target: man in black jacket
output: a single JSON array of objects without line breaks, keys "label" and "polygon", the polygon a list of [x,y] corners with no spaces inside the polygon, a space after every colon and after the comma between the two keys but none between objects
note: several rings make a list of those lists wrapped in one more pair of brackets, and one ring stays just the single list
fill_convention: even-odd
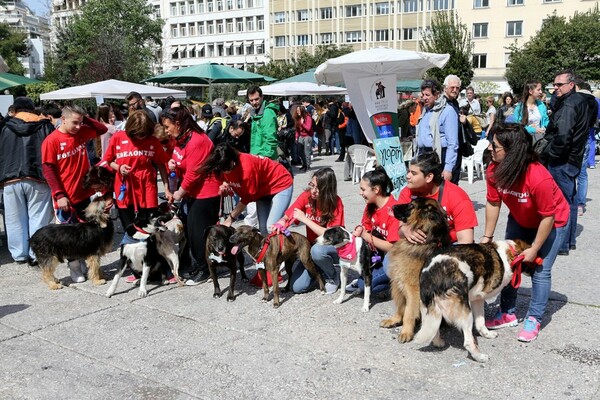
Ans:
[{"label": "man in black jacket", "polygon": [[0,126],[0,184],[4,187],[3,198],[6,211],[5,217],[8,246],[12,257],[17,263],[29,262],[31,266],[36,264],[35,257],[29,247],[29,239],[37,230],[49,224],[53,218],[53,209],[50,189],[42,174],[41,145],[44,139],[53,131],[54,127],[49,119],[34,114],[35,107],[31,99],[24,97],[17,97],[14,102],[16,116],[5,119]]},{"label": "man in black jacket", "polygon": [[[544,136],[548,143],[541,153],[541,157],[570,205],[570,224],[577,224],[577,206],[575,201],[576,187],[576,179],[580,172],[585,146],[587,141],[589,124],[589,106],[583,97],[575,92],[575,75],[571,69],[558,72],[555,76],[553,85],[555,89],[556,103]],[[569,255],[569,250],[575,248],[574,231],[567,235],[559,251],[559,255]]]}]

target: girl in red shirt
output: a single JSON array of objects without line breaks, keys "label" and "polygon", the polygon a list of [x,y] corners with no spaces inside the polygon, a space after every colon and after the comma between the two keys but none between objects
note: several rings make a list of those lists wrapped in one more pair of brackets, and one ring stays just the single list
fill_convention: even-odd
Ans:
[{"label": "girl in red shirt", "polygon": [[304,106],[298,105],[295,111],[295,128],[296,132],[295,135],[300,157],[302,162],[301,170],[306,171],[310,167],[312,151],[314,130],[313,125],[313,120],[311,116],[307,114]]},{"label": "girl in red shirt", "polygon": [[[529,342],[535,340],[538,336],[543,315],[548,301],[551,288],[551,270],[562,242],[568,231],[567,224],[569,220],[569,205],[558,186],[548,171],[537,161],[538,157],[532,146],[532,136],[526,132],[521,125],[511,124],[495,129],[490,147],[493,162],[487,170],[487,197],[485,230],[481,243],[492,242],[502,203],[506,204],[510,212],[505,235],[506,239],[521,239],[533,245],[522,253],[525,257],[524,261],[533,263],[537,256],[543,259],[542,265],[536,267],[536,271],[532,276],[532,287],[529,308],[524,321],[524,325],[518,335],[518,341]],[[487,329],[499,329],[504,327],[517,325],[516,308],[517,289],[509,285],[501,292],[500,307],[494,318],[485,322]]]},{"label": "girl in red shirt", "polygon": [[[222,182],[218,180],[213,176],[207,177],[199,173],[198,168],[210,155],[214,147],[211,140],[194,120],[192,116],[185,108],[177,107],[164,110],[161,121],[169,137],[176,142],[169,165],[169,170],[175,172],[179,183],[178,188],[173,194],[173,200],[177,201],[182,200],[183,222],[186,228],[187,246],[182,252],[184,256],[182,271],[191,278],[186,281],[186,285],[193,286],[206,281],[209,276],[208,267],[205,257],[205,240],[204,233],[207,228],[217,223],[219,219],[220,202],[219,189]],[[189,249],[193,258],[190,263],[189,256]]]},{"label": "girl in red shirt", "polygon": [[[292,221],[306,224],[306,236],[310,242],[314,243],[317,237],[323,234],[327,227],[344,226],[344,210],[342,200],[337,194],[337,182],[335,174],[332,168],[326,167],[320,169],[315,172],[307,188],[286,211],[284,216],[274,225],[273,229],[279,232]],[[311,256],[313,261],[321,270],[326,281],[325,289],[327,294],[332,294],[337,291],[339,284],[339,273],[334,269],[334,264],[339,264],[339,257],[335,247],[314,244],[311,249]],[[316,283],[300,262],[293,271],[291,280],[294,293],[304,293]]]},{"label": "girl in red shirt", "polygon": [[[114,189],[117,197],[116,205],[121,223],[125,227],[129,226],[135,218],[136,214],[149,216],[157,211],[158,203],[158,192],[156,168],[158,168],[163,182],[167,182],[166,164],[169,158],[158,139],[153,136],[154,124],[143,110],[133,112],[128,118],[125,127],[126,131],[117,131],[111,138],[103,158],[103,162],[108,163],[117,173],[115,179]],[[165,193],[168,197],[172,194],[165,187]]]},{"label": "girl in red shirt", "polygon": [[249,202],[256,202],[260,233],[264,235],[268,234],[267,227],[272,225],[283,216],[290,203],[293,190],[293,178],[286,168],[278,162],[265,157],[241,153],[227,144],[219,144],[200,168],[200,173],[222,177],[227,185],[222,186],[222,191],[232,190],[241,197],[239,202],[223,224],[229,226],[234,222]]},{"label": "girl in red shirt", "polygon": [[[378,166],[375,170],[365,173],[360,182],[360,193],[367,203],[361,223],[355,230],[354,234],[371,244],[383,254],[387,253],[392,247],[395,242],[399,240],[399,221],[391,214],[391,207],[398,203],[391,194],[393,183],[386,173],[384,167]],[[387,261],[384,257],[383,267],[374,269],[372,275],[372,294],[389,290],[389,279],[386,274]],[[364,280],[360,278],[347,286],[347,291],[364,290]],[[381,238],[374,236],[375,231]]]}]

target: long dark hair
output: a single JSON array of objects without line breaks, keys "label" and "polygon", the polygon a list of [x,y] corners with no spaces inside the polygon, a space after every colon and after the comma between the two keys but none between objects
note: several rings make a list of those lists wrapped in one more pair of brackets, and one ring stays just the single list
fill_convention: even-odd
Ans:
[{"label": "long dark hair", "polygon": [[[378,166],[373,170],[368,172],[363,175],[362,180],[365,180],[369,185],[372,188],[376,186],[380,187],[381,192],[380,194],[384,197],[389,197],[393,189],[393,183],[382,166]],[[370,217],[376,212],[377,208],[376,204],[370,203],[372,204],[367,204],[367,212]]]},{"label": "long dark hair", "polygon": [[522,115],[520,123],[524,126],[526,126],[529,124],[528,119],[528,114],[527,99],[531,96],[530,91],[535,89],[539,85],[541,85],[541,82],[536,80],[530,80],[525,83],[523,91],[522,100],[521,98],[522,104]]},{"label": "long dark hair", "polygon": [[313,175],[316,179],[318,193],[316,201],[311,199],[309,200],[313,209],[319,210],[321,213],[321,226],[326,227],[329,222],[334,219],[334,213],[337,207],[338,200],[337,187],[337,182],[335,173],[331,167],[325,167],[316,171]]},{"label": "long dark hair", "polygon": [[161,117],[161,121],[167,119],[174,123],[178,122],[180,126],[180,130],[179,135],[177,139],[187,132],[190,131],[194,131],[198,133],[204,133],[204,131],[197,123],[193,118],[189,111],[184,107],[176,107],[163,110]]},{"label": "long dark hair", "polygon": [[506,189],[510,188],[523,177],[529,165],[538,160],[538,154],[533,150],[532,135],[525,131],[524,127],[519,124],[508,124],[506,125],[499,125],[495,127],[493,135],[504,149],[505,153],[505,158],[497,164],[494,174],[494,178],[498,187]]},{"label": "long dark hair", "polygon": [[212,154],[210,155],[198,169],[199,173],[206,176],[214,175],[218,176],[225,172],[231,171],[234,167],[240,163],[240,152],[233,147],[228,143],[220,143],[214,147]]}]

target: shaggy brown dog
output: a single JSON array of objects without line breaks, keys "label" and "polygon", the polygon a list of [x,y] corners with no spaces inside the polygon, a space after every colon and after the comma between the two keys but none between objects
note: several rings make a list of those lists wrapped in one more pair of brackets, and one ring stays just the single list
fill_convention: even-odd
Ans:
[{"label": "shaggy brown dog", "polygon": [[42,278],[51,290],[63,288],[54,274],[57,265],[67,259],[74,260],[85,259],[89,269],[88,276],[95,286],[107,283],[102,277],[100,266],[100,258],[112,248],[114,229],[108,213],[105,209],[106,202],[103,197],[98,197],[91,202],[85,210],[85,218],[87,222],[71,224],[54,224],[43,227],[32,236],[30,243],[42,270]]},{"label": "shaggy brown dog", "polygon": [[230,281],[227,301],[235,301],[234,292],[237,274],[238,263],[242,281],[248,282],[244,267],[244,256],[242,251],[236,251],[236,255],[232,253],[233,246],[228,239],[236,232],[234,228],[221,225],[215,225],[208,228],[205,235],[206,239],[206,249],[205,253],[210,275],[214,285],[214,290],[213,297],[217,298],[221,296],[221,291],[216,272],[216,268],[219,264],[228,266],[230,273]]},{"label": "shaggy brown dog", "polygon": [[381,321],[380,326],[386,328],[390,328],[402,323],[402,330],[398,337],[399,342],[407,342],[413,339],[417,319],[420,317],[420,297],[419,282],[420,274],[427,260],[451,244],[450,234],[445,212],[436,200],[420,198],[416,198],[411,203],[393,206],[394,216],[413,230],[422,230],[427,236],[426,242],[422,244],[413,244],[404,239],[395,243],[387,255],[389,264],[388,272],[391,282],[391,293],[396,306],[396,312],[392,317]]},{"label": "shaggy brown dog", "polygon": [[234,254],[242,247],[247,246],[247,252],[254,259],[258,258],[265,243],[267,247],[263,260],[265,267],[258,270],[262,281],[264,294],[262,301],[267,302],[269,298],[269,289],[267,283],[266,273],[267,271],[271,274],[274,295],[273,304],[275,308],[279,307],[279,285],[278,281],[279,265],[284,261],[288,280],[284,291],[290,291],[291,287],[292,264],[298,259],[302,262],[304,266],[313,277],[317,279],[321,291],[324,291],[324,282],[310,256],[310,252],[311,246],[307,238],[300,234],[293,232],[288,236],[283,233],[265,238],[260,233],[257,229],[245,225],[237,228],[236,233],[230,237],[230,242],[237,246],[232,250]]}]

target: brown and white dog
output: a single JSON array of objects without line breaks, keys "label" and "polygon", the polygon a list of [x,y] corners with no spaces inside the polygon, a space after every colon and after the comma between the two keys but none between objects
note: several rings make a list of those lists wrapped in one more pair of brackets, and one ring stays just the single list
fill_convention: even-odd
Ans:
[{"label": "brown and white dog", "polygon": [[427,345],[433,341],[434,346],[441,347],[445,345],[440,336],[439,329],[442,318],[458,327],[464,334],[464,346],[477,362],[486,362],[490,357],[480,352],[477,342],[472,332],[473,326],[482,337],[490,339],[497,337],[497,332],[491,332],[485,327],[484,302],[493,302],[502,289],[511,282],[513,271],[511,264],[515,257],[531,245],[519,240],[507,240],[483,244],[456,245],[435,256],[423,270],[420,278],[422,307],[421,315],[422,321],[421,328],[414,338],[415,343]]}]

